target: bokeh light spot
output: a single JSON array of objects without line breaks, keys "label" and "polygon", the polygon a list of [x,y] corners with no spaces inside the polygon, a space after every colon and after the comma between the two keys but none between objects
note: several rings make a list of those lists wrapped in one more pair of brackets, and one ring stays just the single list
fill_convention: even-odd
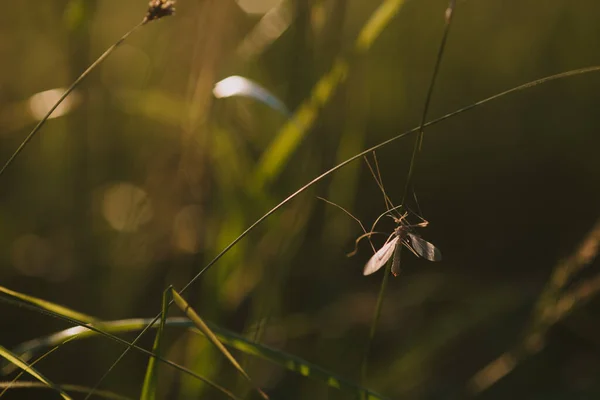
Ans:
[{"label": "bokeh light spot", "polygon": [[15,240],[12,247],[12,262],[15,268],[21,273],[26,276],[41,277],[46,274],[52,255],[52,249],[50,245],[45,239],[33,234],[26,234]]},{"label": "bokeh light spot", "polygon": [[[29,109],[33,118],[40,121],[65,92],[65,88],[57,88],[33,94],[29,99]],[[64,99],[60,105],[55,109],[49,117],[49,119],[56,118],[65,115],[75,107],[79,102],[79,97],[76,92],[72,92],[68,97]]]},{"label": "bokeh light spot", "polygon": [[199,221],[201,217],[201,208],[196,205],[191,205],[181,209],[174,218],[173,229],[173,244],[176,249],[186,253],[195,253],[199,250],[200,246],[201,233],[199,227]]},{"label": "bokeh light spot", "polygon": [[110,226],[117,231],[132,232],[137,231],[139,227],[151,220],[153,212],[148,195],[143,189],[129,183],[117,183],[108,187],[104,193],[102,203],[102,214]]},{"label": "bokeh light spot", "polygon": [[241,9],[248,14],[263,14],[280,4],[282,0],[238,0],[238,4]]}]

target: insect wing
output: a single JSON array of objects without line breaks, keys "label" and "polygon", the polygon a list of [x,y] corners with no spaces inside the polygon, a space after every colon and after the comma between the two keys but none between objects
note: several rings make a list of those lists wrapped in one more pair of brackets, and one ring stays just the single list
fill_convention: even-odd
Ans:
[{"label": "insect wing", "polygon": [[420,256],[430,261],[441,261],[442,258],[440,250],[438,249],[432,244],[424,240],[418,236],[411,233],[407,233],[410,240],[410,247]]},{"label": "insect wing", "polygon": [[396,236],[390,240],[381,248],[375,253],[367,263],[363,271],[363,275],[369,275],[375,272],[385,265],[390,258],[393,254],[397,243],[400,237]]}]

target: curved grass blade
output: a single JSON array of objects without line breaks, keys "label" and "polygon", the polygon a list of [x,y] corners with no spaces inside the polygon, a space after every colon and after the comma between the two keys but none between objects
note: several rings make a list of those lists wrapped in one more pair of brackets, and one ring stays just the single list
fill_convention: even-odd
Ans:
[{"label": "curved grass blade", "polygon": [[63,399],[67,400],[71,400],[71,397],[59,387],[53,383],[43,375],[34,368],[21,359],[16,355],[11,352],[7,349],[0,345],[0,356],[6,359],[13,364],[24,370],[37,379],[60,394]]},{"label": "curved grass blade", "polygon": [[[140,398],[142,400],[154,400],[156,396],[157,385],[158,367],[156,359],[152,357],[149,360]],[[160,351],[164,330],[166,317],[168,309],[168,304],[171,296],[172,286],[170,286],[163,292],[162,301],[162,309],[160,321],[153,345],[152,352],[157,355],[160,355]]]},{"label": "curved grass blade", "polygon": [[214,96],[218,98],[223,98],[239,96],[252,98],[266,105],[284,115],[287,117],[291,117],[291,113],[282,100],[281,100],[262,86],[255,82],[247,78],[234,75],[235,76],[230,76],[216,83],[213,89]]},{"label": "curved grass blade", "polygon": [[[30,364],[30,367],[34,367],[36,363],[42,360],[57,350],[64,344],[73,339],[67,339],[67,340],[58,344],[54,346],[39,357]],[[26,371],[22,369],[22,371],[15,375],[12,381],[7,384],[0,393],[0,398],[10,389],[13,387],[11,386],[17,383],[17,382]],[[22,361],[27,362],[29,360],[23,360],[23,357],[21,357]],[[14,364],[10,364],[8,365],[14,366]]]},{"label": "curved grass blade", "polygon": [[[183,293],[198,280],[201,276],[218,262],[225,254],[259,225],[285,205],[314,185],[333,173],[373,152],[413,133],[419,132],[419,126],[403,132],[360,152],[322,173],[292,193],[260,217],[226,246],[187,283],[179,292]],[[552,81],[595,72],[600,72],[600,65],[575,69],[541,78],[512,88],[496,94],[436,118],[424,124],[424,128],[434,125],[453,117],[508,95]],[[160,312],[146,326],[121,354],[115,362],[119,362],[139,340],[152,325],[160,319]],[[388,275],[386,272],[380,291],[384,293]],[[379,304],[381,299],[377,299]]]},{"label": "curved grass blade", "polygon": [[[132,343],[113,335],[105,329],[104,323],[100,322],[96,322],[93,324],[89,324],[41,307],[35,304],[24,302],[20,299],[15,300],[0,296],[0,301],[13,305],[29,309],[35,312],[50,316],[77,326],[66,330],[72,335],[77,335],[77,337],[89,337],[98,334],[108,338],[118,343],[126,346],[127,351],[132,348],[148,356],[153,357],[166,364],[207,384],[207,385],[220,392],[230,399],[238,399],[235,395],[223,387],[181,365],[164,358],[136,345],[136,343]],[[88,397],[94,394],[96,388],[92,388],[92,391],[88,393]],[[153,321],[157,323],[160,315]],[[36,342],[36,340],[27,343]]]},{"label": "curved grass blade", "polygon": [[[52,389],[43,383],[31,381],[22,381],[18,382],[0,382],[0,389],[8,390],[25,389]],[[109,391],[101,390],[95,392],[95,396],[109,400],[133,400],[132,398]],[[76,393],[89,393],[91,388],[83,386],[71,384],[58,384],[57,387],[65,391]]]},{"label": "curved grass blade", "polygon": [[270,398],[254,382],[229,351],[225,347],[204,321],[174,289],[170,288],[171,293],[175,304],[186,314],[194,324],[209,340],[229,361],[240,374],[252,385],[262,398],[267,400]]},{"label": "curved grass blade", "polygon": [[0,285],[0,293],[3,293],[7,295],[37,306],[43,309],[71,318],[75,320],[84,321],[87,323],[93,322],[95,318],[91,316],[72,310],[68,308],[39,298],[14,291]]},{"label": "curved grass blade", "polygon": [[[368,393],[370,399],[376,399],[385,400],[384,396],[363,387],[319,366],[286,352],[253,342],[243,336],[220,327],[209,321],[204,322],[222,343],[227,346],[252,356],[258,357],[311,379],[323,382],[329,386],[357,397],[362,393]],[[88,335],[81,335],[68,329],[47,336],[22,343],[14,348],[13,352],[20,355],[22,359],[28,359],[50,347],[55,346],[70,338],[74,340],[85,339],[99,334],[90,330]],[[143,319],[139,318],[113,321],[103,321],[103,326],[108,332],[119,333],[138,331],[148,326],[152,319]],[[195,324],[187,318],[179,317],[172,317],[165,320],[165,327],[194,328]],[[193,329],[195,333],[203,334],[200,330]],[[153,324],[151,328],[157,328],[158,324]]]}]

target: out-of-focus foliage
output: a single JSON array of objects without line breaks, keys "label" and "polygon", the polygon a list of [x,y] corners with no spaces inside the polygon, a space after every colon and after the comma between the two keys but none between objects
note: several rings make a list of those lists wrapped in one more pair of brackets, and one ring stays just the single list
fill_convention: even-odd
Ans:
[{"label": "out-of-focus foliage", "polygon": [[[178,291],[232,240],[282,199],[336,164],[419,123],[444,24],[445,1],[279,0],[180,0],[175,15],[140,28],[79,86],[0,179],[0,278],[2,286],[107,320],[154,316],[160,311],[162,291],[171,283]],[[289,353],[391,398],[465,398],[472,378],[488,364],[521,343],[539,310],[540,294],[571,311],[545,327],[541,346],[514,366],[512,372],[476,396],[483,398],[594,398],[600,394],[596,286],[598,266],[592,244],[584,268],[559,285],[561,260],[573,255],[598,218],[600,168],[597,101],[600,73],[591,73],[536,86],[476,108],[427,129],[413,179],[422,214],[430,223],[423,235],[443,251],[444,261],[433,264],[404,253],[400,277],[390,279],[368,365],[367,382],[360,382],[360,366],[381,280],[380,273],[363,278],[362,268],[373,252],[364,241],[356,257],[346,258],[362,229],[344,213],[315,198],[320,195],[341,205],[370,226],[386,205],[366,165],[358,160],[310,188],[257,227],[183,294],[201,318],[244,335],[249,339]],[[599,64],[600,4],[596,1],[465,1],[458,2],[429,113],[431,119],[520,84],[562,71]],[[147,1],[20,0],[3,13],[0,30],[0,158],[6,160],[56,98],[108,47],[145,16]],[[34,366],[52,382],[93,386],[124,348],[99,338],[65,344]],[[166,328],[162,341],[162,355],[203,375],[239,395],[256,396],[207,340]],[[273,399],[345,399],[346,394],[261,359],[234,352],[246,372]],[[214,98],[214,84],[232,75],[247,77],[275,96],[294,114],[313,97],[323,99],[287,154],[275,152],[280,133],[299,128],[285,115],[250,97]],[[68,327],[61,321],[1,302],[0,345],[4,348]],[[386,191],[396,204],[402,197],[412,146],[411,135],[376,152]],[[132,351],[100,387],[131,397],[139,396],[148,359]],[[210,398],[216,394],[200,382],[158,363],[158,398]],[[344,72],[326,94],[318,92],[318,83],[342,64]],[[380,29],[364,30],[376,11],[391,13]],[[577,294],[580,287],[587,303],[575,306],[559,293]],[[377,230],[390,233],[394,224],[387,217]],[[146,335],[139,344],[151,349],[152,335]],[[374,245],[382,245],[385,235],[373,237]],[[28,398],[25,389],[10,395]]]}]

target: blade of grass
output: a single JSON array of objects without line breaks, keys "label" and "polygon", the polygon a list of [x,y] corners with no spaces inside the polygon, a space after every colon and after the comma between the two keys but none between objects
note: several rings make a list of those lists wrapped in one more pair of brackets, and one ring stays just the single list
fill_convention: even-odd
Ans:
[{"label": "blade of grass", "polygon": [[[443,35],[439,47],[433,72],[428,89],[417,136],[414,143],[404,190],[400,205],[404,205],[410,184],[414,171],[416,156],[421,147],[427,115],[433,92],[441,64],[449,33],[455,6],[455,0],[450,0],[445,15],[445,25]],[[365,351],[362,358],[361,373],[362,384],[365,383],[367,376],[367,366],[371,343],[374,338],[381,313],[381,310],[388,280],[388,276],[391,272],[391,268],[388,267],[384,272],[373,317]],[[403,248],[401,246],[399,256]]]},{"label": "blade of grass", "polygon": [[[154,400],[156,397],[157,384],[158,366],[155,358],[150,358],[148,364],[140,398],[142,400]],[[159,355],[163,337],[166,317],[168,309],[168,303],[170,299],[172,288],[170,285],[163,293],[162,300],[162,311],[160,321],[155,338],[155,340],[153,344],[152,353]]]},{"label": "blade of grass", "polygon": [[0,286],[0,292],[28,303],[33,304],[41,308],[74,319],[72,320],[84,321],[84,324],[93,322],[95,318],[91,316],[75,311],[63,306],[32,296],[17,292],[2,286]]},{"label": "blade of grass", "polygon": [[[207,271],[214,265],[233,247],[264,221],[289,202],[326,177],[355,161],[377,150],[411,134],[419,131],[421,127],[416,127],[401,133],[369,148],[337,164],[333,167],[319,175],[295,191],[259,218],[224,248],[189,281],[179,292],[182,294],[202,276]],[[446,114],[441,116],[426,123],[423,127],[431,126],[468,111],[508,95],[552,81],[574,76],[595,72],[600,72],[600,65],[581,68],[560,73],[531,81],[496,94]],[[153,324],[157,322],[160,317],[160,312],[138,335],[129,345],[135,345]],[[129,351],[128,347],[124,352],[120,354],[113,364],[115,366]]]},{"label": "blade of grass", "polygon": [[593,227],[573,253],[567,258],[558,262],[554,268],[551,276],[536,302],[529,324],[525,330],[521,341],[477,372],[469,381],[467,387],[468,391],[473,394],[479,394],[488,389],[515,369],[521,361],[541,351],[545,346],[545,338],[550,328],[576,309],[582,306],[600,291],[600,275],[597,275],[582,282],[569,291],[564,290],[574,275],[592,263],[597,256],[600,248],[600,220],[597,220]]},{"label": "blade of grass", "polygon": [[[325,383],[329,386],[357,397],[362,393],[368,393],[370,399],[386,399],[383,396],[359,385],[319,366],[311,363],[301,358],[288,353],[262,344],[256,343],[243,336],[220,327],[209,321],[204,322],[224,345],[250,355],[266,360],[305,377]],[[54,346],[70,338],[74,340],[87,339],[100,333],[88,330],[89,334],[82,335],[71,328],[47,336],[22,343],[14,348],[13,352],[20,355],[22,359],[27,359],[49,347]],[[131,319],[112,321],[102,321],[106,331],[114,333],[123,333],[141,330],[147,326],[152,320],[148,319]],[[179,317],[172,317],[165,320],[165,327],[194,328],[195,324],[187,318]],[[192,330],[199,334],[204,334],[199,330]],[[157,328],[158,324],[153,324],[152,328]]]},{"label": "blade of grass", "polygon": [[361,362],[361,383],[365,386],[368,366],[368,358],[372,342],[375,336],[379,319],[381,315],[383,300],[391,272],[391,262],[388,262],[384,272],[377,299],[373,317],[370,325],[369,334]]},{"label": "blade of grass", "polygon": [[265,151],[259,162],[251,187],[258,190],[278,175],[284,165],[313,125],[321,108],[323,108],[331,98],[338,86],[346,80],[350,66],[349,58],[362,55],[368,51],[375,40],[398,12],[406,0],[384,0],[369,18],[359,33],[349,57],[338,57],[329,71],[314,86],[309,96],[300,106],[291,119],[289,119],[275,137],[273,141]]},{"label": "blade of grass", "polygon": [[[18,389],[51,389],[44,383],[29,381],[22,381],[20,382],[0,382],[0,389],[9,389],[13,390]],[[56,386],[63,390],[76,393],[87,393],[92,389],[87,387],[73,384],[61,384]],[[96,396],[110,400],[132,400],[131,398],[108,391],[96,391]]]},{"label": "blade of grass", "polygon": [[0,345],[0,356],[6,359],[10,362],[16,365],[50,388],[54,389],[54,390],[60,394],[63,399],[67,400],[71,400],[71,397],[59,387],[52,382],[34,368],[22,360],[16,355],[11,352],[7,349]]},{"label": "blade of grass", "polygon": [[229,351],[225,347],[204,321],[202,319],[178,293],[171,287],[171,292],[174,302],[190,319],[194,324],[209,340],[228,360],[234,367],[255,389],[261,397],[268,400],[270,398],[254,382]]},{"label": "blade of grass", "polygon": [[[10,388],[11,390],[12,385],[17,383],[21,376],[27,371],[22,370],[13,378],[14,379],[5,386],[0,394],[0,399]],[[59,348],[63,343],[60,343],[47,351],[31,363],[29,364],[31,368],[40,361],[48,356]],[[28,362],[28,360],[24,360],[21,356],[22,362]],[[8,364],[13,366],[15,364]]]},{"label": "blade of grass", "polygon": [[[75,334],[79,337],[92,336],[93,332],[108,338],[116,342],[126,346],[156,359],[174,368],[203,382],[232,399],[239,399],[229,391],[221,386],[198,374],[182,366],[163,357],[156,355],[151,352],[125,340],[111,334],[105,330],[103,323],[97,322],[94,324],[86,324],[85,322],[77,320],[51,310],[45,309],[36,304],[25,302],[18,298],[12,299],[0,296],[0,301],[13,305],[31,310],[38,313],[50,316],[57,319],[62,320],[77,326],[66,330]],[[154,323],[158,321],[158,318],[155,318]],[[87,395],[93,394],[95,392],[91,392]],[[101,330],[98,326],[102,326]]]}]

